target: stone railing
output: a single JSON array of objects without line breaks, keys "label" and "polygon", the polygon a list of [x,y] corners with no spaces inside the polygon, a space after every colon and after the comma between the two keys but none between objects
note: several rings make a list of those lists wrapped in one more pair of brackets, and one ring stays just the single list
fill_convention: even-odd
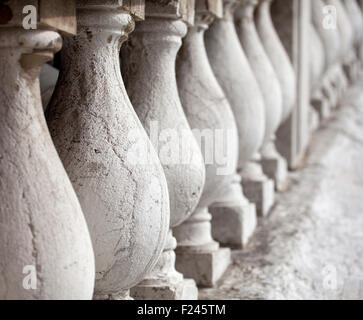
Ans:
[{"label": "stone railing", "polygon": [[231,249],[243,249],[253,235],[258,222],[272,210],[277,192],[284,192],[289,186],[288,170],[298,170],[314,130],[334,112],[348,87],[363,74],[363,2],[354,0],[113,0],[35,1],[31,7],[24,1],[10,1],[0,5],[0,82],[0,299],[198,299],[198,286],[213,287],[231,263]]}]

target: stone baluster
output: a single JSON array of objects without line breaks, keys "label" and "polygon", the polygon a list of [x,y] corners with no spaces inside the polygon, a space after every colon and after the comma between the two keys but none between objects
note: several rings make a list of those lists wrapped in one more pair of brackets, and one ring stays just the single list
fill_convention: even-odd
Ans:
[{"label": "stone baluster", "polygon": [[327,24],[331,25],[326,12],[327,8],[323,0],[315,0],[311,1],[312,9],[312,18],[313,24],[324,46],[326,65],[325,63],[326,68],[324,77],[322,80],[322,92],[329,104],[329,109],[333,108],[337,105],[338,99],[337,89],[343,86],[341,76],[338,76],[337,68],[339,70],[340,46],[340,37],[337,28],[326,28]]},{"label": "stone baluster", "polygon": [[340,0],[325,0],[325,4],[333,6],[337,9],[337,14],[336,18],[337,18],[338,29],[340,36],[341,41],[340,44],[340,62],[349,62],[351,50],[354,40],[354,31],[347,15],[345,8]]},{"label": "stone baluster", "polygon": [[193,21],[194,7],[190,7],[190,1],[170,1],[166,4],[161,1],[146,1],[146,20],[137,24],[136,29],[131,38],[126,51],[122,53],[127,59],[126,87],[135,110],[149,135],[154,146],[158,153],[166,175],[170,195],[171,219],[167,243],[161,258],[156,266],[139,285],[132,289],[132,296],[139,299],[197,299],[198,292],[194,281],[190,279],[184,279],[182,274],[175,270],[175,250],[177,243],[172,234],[172,229],[179,225],[191,215],[198,203],[202,192],[205,180],[205,168],[202,155],[185,116],[178,93],[175,71],[176,55],[182,43],[181,39],[187,32],[187,21]]},{"label": "stone baluster", "polygon": [[[333,6],[336,8],[338,29],[340,36],[340,64],[343,68],[345,72],[346,77],[351,81],[353,81],[352,69],[354,65],[354,62],[356,59],[355,51],[353,50],[354,40],[354,31],[345,9],[340,0],[325,0],[325,4]],[[344,80],[342,90],[343,92],[346,88],[347,84]],[[340,67],[340,72],[342,70]]]},{"label": "stone baluster", "polygon": [[[295,105],[296,97],[296,84],[295,73],[289,57],[283,45],[272,20],[271,5],[276,5],[281,6],[281,3],[273,0],[261,0],[259,10],[257,16],[261,14],[261,20],[257,17],[256,22],[258,31],[261,37],[263,46],[270,61],[273,67],[280,84],[282,93],[282,123],[284,123],[291,113]],[[287,24],[285,28],[291,28],[291,24]]]},{"label": "stone baluster", "polygon": [[120,1],[82,0],[77,2],[77,14],[78,36],[65,38],[61,58],[61,68],[58,82],[47,112],[47,119],[55,145],[76,191],[88,223],[94,248],[96,261],[96,277],[94,299],[129,299],[129,289],[139,283],[153,267],[157,261],[165,244],[169,222],[169,197],[164,173],[159,160],[127,96],[120,72],[119,53],[120,46],[135,26],[131,12],[137,12],[132,4],[120,5]]},{"label": "stone baluster", "polygon": [[[195,24],[190,26],[177,60],[177,78],[180,97],[185,113],[202,151],[206,167],[206,183],[200,200],[191,217],[182,224],[175,228],[175,235],[178,241],[177,256],[177,269],[187,276],[196,280],[197,284],[206,287],[213,286],[230,264],[230,250],[226,248],[222,249],[217,242],[213,239],[211,222],[212,218],[208,208],[227,187],[233,198],[235,189],[232,185],[238,188],[239,180],[234,174],[237,164],[238,141],[237,131],[231,110],[225,97],[215,78],[208,62],[203,39],[205,31],[213,20],[215,15],[220,15],[222,10],[221,2],[209,2],[196,0],[196,11]],[[218,166],[213,159],[223,151],[227,151],[225,167]],[[222,131],[225,127],[221,123],[228,120],[231,126],[229,132]],[[218,130],[223,133],[222,141],[215,140],[215,135]],[[222,115],[215,107],[216,101],[221,109],[225,108]],[[214,229],[219,236],[220,229]],[[233,231],[228,229],[227,233]],[[223,142],[228,143],[222,146]]]},{"label": "stone baluster", "polygon": [[270,17],[272,20],[274,29],[278,35],[279,42],[283,45],[283,49],[288,56],[287,64],[293,64],[293,69],[291,79],[295,78],[295,93],[290,96],[295,96],[293,109],[290,115],[280,127],[277,132],[276,147],[279,152],[286,160],[289,166],[292,170],[296,169],[300,166],[310,139],[310,134],[312,130],[318,126],[319,117],[316,111],[309,106],[310,99],[309,58],[310,37],[309,26],[311,22],[311,1],[299,0],[275,0],[271,2],[270,11]]},{"label": "stone baluster", "polygon": [[223,18],[215,20],[205,34],[205,43],[209,60],[214,73],[226,96],[232,108],[237,124],[239,139],[239,148],[238,171],[242,176],[242,182],[243,190],[249,200],[256,204],[257,213],[262,216],[268,213],[274,201],[274,182],[266,177],[259,162],[260,158],[258,151],[262,144],[265,133],[265,118],[264,101],[259,86],[239,41],[234,24],[234,12],[240,3],[239,0],[223,0],[224,12]]},{"label": "stone baluster", "polygon": [[56,29],[74,32],[65,26],[71,27],[74,19],[74,1],[67,1],[69,12],[64,11],[64,1],[59,1],[52,7],[58,10],[57,22],[49,18],[46,24],[42,17],[50,15],[43,1],[39,2],[40,10],[37,23],[41,24],[41,29],[33,30],[25,30],[22,25],[23,13],[23,5],[16,1],[8,1],[1,5],[0,50],[0,67],[1,83],[0,106],[0,190],[1,197],[0,216],[0,299],[92,299],[95,272],[92,244],[84,217],[80,205],[51,139],[45,120],[40,97],[39,75],[42,65],[53,57],[53,53],[60,49],[62,41],[60,35],[52,30]]},{"label": "stone baluster", "polygon": [[[252,69],[260,87],[264,101],[266,118],[266,128],[264,142],[263,146],[261,150],[262,156],[262,164],[265,174],[275,181],[275,185],[278,190],[282,190],[286,182],[287,168],[286,161],[277,153],[274,143],[274,136],[276,131],[282,120],[283,111],[282,106],[282,95],[281,88],[277,76],[258,35],[253,17],[258,1],[252,0],[242,0],[242,5],[236,12],[236,19],[237,29],[242,46],[249,60]],[[260,21],[267,19],[264,7],[264,3],[260,3],[260,9],[256,12],[257,16],[256,24],[260,26],[263,32],[268,27]],[[268,35],[263,33],[261,39],[265,40]]]},{"label": "stone baluster", "polygon": [[361,63],[359,60],[359,51],[363,37],[363,16],[357,1],[355,0],[344,0],[343,3],[347,12],[347,15],[350,20],[352,24],[353,32],[353,46],[354,50],[355,58],[349,71],[353,82],[357,80],[359,76],[359,71]]},{"label": "stone baluster", "polygon": [[[290,141],[292,133],[291,124],[293,121],[294,116],[292,113],[297,110],[298,106],[297,88],[298,84],[296,72],[292,63],[293,59],[289,52],[295,40],[298,36],[296,34],[292,35],[294,28],[296,31],[298,18],[293,15],[286,15],[287,12],[298,14],[296,0],[282,1],[277,1],[273,0],[266,3],[266,18],[263,22],[265,37],[269,40],[263,42],[264,48],[270,60],[279,81],[282,93],[282,102],[283,110],[282,121],[276,135],[276,146],[278,151],[287,161],[290,167],[292,167]],[[299,10],[303,10],[301,5]],[[319,117],[316,115],[317,121]]]},{"label": "stone baluster", "polygon": [[311,104],[314,109],[318,112],[320,121],[321,121],[329,117],[330,113],[329,105],[327,100],[322,91],[321,85],[323,80],[326,62],[326,57],[323,43],[320,38],[313,24],[310,24],[310,35],[311,33],[309,51],[310,49],[310,80],[311,100]]},{"label": "stone baluster", "polygon": [[348,17],[352,23],[354,35],[353,33],[354,45],[357,49],[360,44],[363,36],[363,17],[361,9],[358,4],[357,0],[344,0],[343,3],[347,12]]},{"label": "stone baluster", "polygon": [[[177,77],[181,101],[189,122],[201,147],[206,165],[206,182],[201,200],[194,215],[200,216],[200,212],[208,208],[212,214],[212,234],[214,239],[223,244],[240,248],[245,245],[256,227],[256,212],[254,204],[249,203],[243,195],[240,182],[242,178],[236,173],[238,157],[238,131],[231,107],[213,72],[208,59],[204,41],[204,34],[216,16],[223,17],[223,4],[221,0],[207,2],[203,0],[196,0],[196,19],[194,27],[190,27],[177,60]],[[200,228],[200,222],[195,220],[192,215],[191,221],[180,227],[191,231],[179,233],[181,237],[192,234],[193,238],[198,238],[200,232],[210,232],[210,228]],[[184,243],[186,239],[177,239]]]}]

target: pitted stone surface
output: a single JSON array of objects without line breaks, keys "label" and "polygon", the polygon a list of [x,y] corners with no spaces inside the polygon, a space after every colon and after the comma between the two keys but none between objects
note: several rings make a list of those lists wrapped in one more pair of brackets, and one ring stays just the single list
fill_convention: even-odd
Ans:
[{"label": "pitted stone surface", "polygon": [[[291,174],[292,185],[289,190],[278,198],[278,203],[269,218],[264,218],[248,248],[242,251],[234,251],[233,256],[234,262],[217,287],[213,289],[200,290],[200,299],[334,299],[363,298],[363,266],[362,262],[363,252],[363,203],[362,199],[363,187],[363,168],[361,164],[363,155],[363,96],[360,92],[363,81],[360,85],[346,94],[351,100],[346,100],[342,107],[329,123],[318,132],[313,141],[303,169],[297,173]],[[335,279],[337,285],[334,290]]]}]

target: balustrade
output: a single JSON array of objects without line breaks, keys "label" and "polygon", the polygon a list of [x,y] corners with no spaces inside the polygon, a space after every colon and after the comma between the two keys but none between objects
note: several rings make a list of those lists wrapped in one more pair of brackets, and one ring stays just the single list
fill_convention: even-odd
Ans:
[{"label": "balustrade", "polygon": [[[247,201],[242,192],[240,183],[241,177],[236,173],[238,157],[238,135],[236,123],[230,106],[226,97],[214,75],[207,56],[204,40],[204,35],[215,16],[219,17],[223,15],[223,1],[208,2],[197,0],[196,5],[196,18],[195,25],[189,29],[177,61],[177,77],[182,104],[189,122],[200,144],[206,165],[206,183],[201,200],[192,216],[185,223],[178,227],[179,257],[181,265],[194,252],[200,251],[195,262],[194,271],[195,277],[201,281],[205,278],[206,273],[210,279],[204,285],[212,285],[221,275],[229,263],[228,251],[219,249],[218,243],[203,252],[205,245],[213,243],[213,238],[226,245],[240,247],[244,246],[255,229],[256,223],[256,215],[255,206]],[[199,264],[201,259],[209,256],[215,261]],[[212,213],[212,238],[210,225],[211,213]],[[196,96],[194,92],[201,93]]]},{"label": "balustrade", "polygon": [[[275,134],[282,120],[283,114],[282,93],[279,81],[272,65],[261,42],[272,35],[265,34],[260,38],[258,34],[254,20],[255,11],[258,1],[242,1],[242,5],[237,11],[236,15],[237,29],[242,46],[259,85],[264,100],[266,123],[264,141],[261,151],[262,157],[261,161],[265,174],[275,181],[275,185],[278,190],[282,189],[286,181],[286,177],[287,171],[286,166],[286,162],[277,152],[274,144]],[[257,18],[256,24],[261,23],[261,27],[265,32],[267,28],[266,23],[259,20],[267,20],[265,9],[259,8],[264,11],[259,16],[259,11],[256,12]],[[264,2],[259,5],[264,7]]]},{"label": "balustrade", "polygon": [[172,1],[165,5],[162,1],[146,1],[146,20],[138,23],[128,45],[128,50],[124,53],[127,57],[127,63],[126,84],[129,95],[137,114],[149,135],[162,163],[167,180],[170,198],[170,228],[166,245],[157,265],[137,287],[133,288],[132,295],[136,298],[196,299],[198,294],[194,280],[184,279],[182,273],[175,271],[175,250],[177,243],[171,231],[186,220],[192,213],[200,200],[205,180],[205,167],[202,155],[185,116],[178,93],[175,71],[176,56],[187,30],[187,22],[193,23],[194,8],[189,1],[182,1]]},{"label": "balustrade", "polygon": [[129,299],[129,289],[137,284],[150,272],[157,261],[164,246],[169,223],[169,196],[165,176],[159,160],[130,102],[125,90],[120,71],[119,50],[122,43],[133,29],[135,13],[130,5],[120,5],[119,1],[83,0],[77,2],[77,17],[78,35],[64,38],[64,47],[61,53],[61,67],[59,79],[47,112],[47,120],[54,142],[79,199],[88,224],[95,253],[96,264],[95,299]]},{"label": "balustrade", "polygon": [[226,0],[223,2],[224,8],[224,13],[223,18],[217,18],[207,31],[205,35],[205,42],[208,56],[212,69],[230,104],[236,120],[239,138],[239,150],[238,171],[242,177],[242,182],[243,190],[249,201],[256,204],[257,213],[262,216],[268,213],[274,201],[274,186],[273,181],[269,179],[264,175],[260,162],[261,157],[258,151],[262,145],[264,139],[266,128],[265,106],[261,91],[245,54],[240,44],[234,23],[234,11],[240,4],[240,0]]},{"label": "balustrade", "polygon": [[0,29],[0,73],[1,77],[0,112],[0,244],[0,299],[92,299],[95,272],[93,251],[90,237],[80,204],[55,149],[47,128],[42,107],[40,95],[39,76],[42,65],[53,58],[53,54],[61,48],[62,42],[60,35],[54,29],[74,33],[74,1],[68,1],[68,8],[71,12],[64,11],[64,2],[60,1],[53,7],[58,11],[59,23],[50,25],[42,20],[51,12],[41,2],[40,22],[43,28],[35,30],[25,30],[22,26],[22,2],[8,1],[2,7],[2,19],[5,11],[10,12],[8,21],[3,20]]}]

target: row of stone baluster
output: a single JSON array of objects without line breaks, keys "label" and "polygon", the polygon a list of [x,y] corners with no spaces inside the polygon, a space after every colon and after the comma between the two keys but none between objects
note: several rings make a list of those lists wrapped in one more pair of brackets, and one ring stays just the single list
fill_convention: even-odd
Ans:
[{"label": "row of stone baluster", "polygon": [[[141,1],[136,5],[125,1],[76,0],[77,35],[63,35],[63,46],[60,35],[51,28],[28,30],[9,24],[0,26],[1,69],[0,131],[0,299],[130,299],[198,299],[197,286],[214,286],[231,263],[231,248],[244,248],[257,226],[257,216],[266,216],[275,202],[275,190],[282,191],[287,187],[287,163],[276,148],[276,134],[282,145],[284,137],[278,131],[295,109],[298,85],[292,64],[279,35],[287,25],[277,32],[271,18],[271,0],[201,0],[145,1],[145,18]],[[361,70],[362,16],[356,0],[312,0],[311,89],[313,94],[311,115],[318,113],[320,120],[327,118],[340,99],[349,82],[358,78],[357,70]],[[39,69],[60,49],[59,78],[44,117],[39,86]],[[322,27],[323,10],[328,3],[338,7],[338,28],[330,31]],[[36,286],[32,287],[33,278],[24,271],[26,266],[34,266]]]}]

